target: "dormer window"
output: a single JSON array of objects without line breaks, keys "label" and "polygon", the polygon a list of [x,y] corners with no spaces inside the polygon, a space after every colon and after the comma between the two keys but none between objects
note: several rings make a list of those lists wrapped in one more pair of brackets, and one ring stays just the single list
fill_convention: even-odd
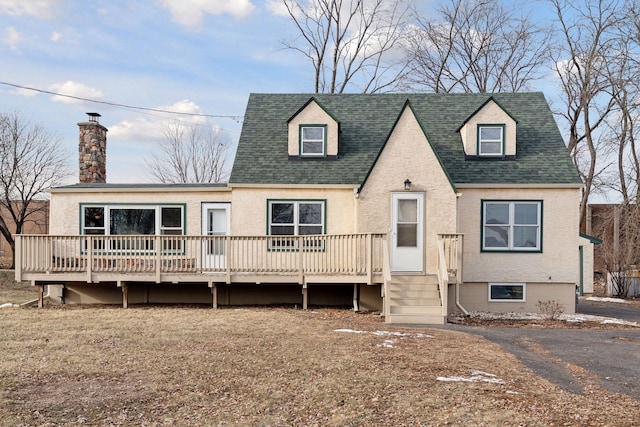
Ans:
[{"label": "dormer window", "polygon": [[326,154],[326,125],[300,125],[300,157],[324,157]]},{"label": "dormer window", "polygon": [[517,152],[517,122],[514,117],[490,96],[485,102],[466,119],[458,130],[462,141],[466,160],[470,161],[483,160],[515,160]]},{"label": "dormer window", "polygon": [[504,125],[478,125],[478,156],[483,157],[500,157],[504,156],[504,149],[505,145],[504,136]]}]

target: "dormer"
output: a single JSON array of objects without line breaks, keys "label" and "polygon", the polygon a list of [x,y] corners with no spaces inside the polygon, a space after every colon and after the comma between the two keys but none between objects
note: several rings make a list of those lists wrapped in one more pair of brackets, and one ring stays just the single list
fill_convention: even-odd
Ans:
[{"label": "dormer", "polygon": [[515,159],[516,153],[516,131],[517,121],[491,97],[486,101],[463,123],[459,130],[467,159]]},{"label": "dormer", "polygon": [[287,121],[288,129],[288,153],[290,159],[334,159],[338,156],[339,123],[315,98],[311,98]]}]

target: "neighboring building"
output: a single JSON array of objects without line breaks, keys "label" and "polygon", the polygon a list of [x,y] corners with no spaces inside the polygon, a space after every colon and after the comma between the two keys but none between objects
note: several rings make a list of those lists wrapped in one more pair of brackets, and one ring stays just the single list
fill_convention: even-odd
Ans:
[{"label": "neighboring building", "polygon": [[[23,227],[22,234],[48,234],[49,210],[49,200],[33,200],[30,204],[30,210],[34,211],[25,223]],[[1,233],[0,236],[0,268],[10,268],[12,261],[13,252],[9,243]],[[9,212],[4,206],[0,206],[0,215],[9,227],[13,234],[15,234],[15,224]]]},{"label": "neighboring building", "polygon": [[594,248],[594,275],[604,283],[604,292],[608,295],[614,296],[618,293],[612,289],[611,274],[633,277],[634,284],[624,284],[630,287],[630,296],[640,295],[640,286],[637,285],[638,280],[634,278],[640,276],[637,269],[640,264],[640,247],[638,243],[640,236],[640,211],[637,205],[633,204],[626,206],[622,204],[589,204],[587,211],[587,217],[586,226],[588,234],[597,238],[599,244]]},{"label": "neighboring building", "polygon": [[[557,300],[569,314],[574,311],[575,287],[579,280],[579,202],[581,182],[542,93],[516,94],[345,94],[341,95],[251,94],[229,184],[225,185],[132,185],[83,182],[51,190],[51,218],[65,217],[66,221],[51,221],[51,234],[65,236],[42,242],[22,238],[23,256],[18,274],[39,284],[61,283],[65,302],[212,302],[218,304],[286,303],[303,305],[353,304],[358,308],[382,311],[388,322],[441,323],[453,311],[536,311],[538,301]],[[107,130],[93,121],[97,134]]]}]

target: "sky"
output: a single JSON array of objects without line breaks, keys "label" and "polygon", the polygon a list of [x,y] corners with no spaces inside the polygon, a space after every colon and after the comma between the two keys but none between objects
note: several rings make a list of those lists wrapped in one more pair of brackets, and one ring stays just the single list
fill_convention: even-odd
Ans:
[{"label": "sky", "polygon": [[[231,142],[232,154],[240,134],[245,107],[250,93],[292,93],[313,91],[312,68],[298,52],[283,48],[282,40],[291,40],[296,34],[292,23],[282,12],[278,0],[115,0],[105,1],[59,0],[0,0],[0,113],[17,112],[46,128],[61,139],[61,148],[69,153],[69,167],[77,171],[78,122],[87,121],[86,111],[102,114],[99,122],[109,129],[107,137],[107,181],[111,183],[152,182],[143,165],[162,138],[161,125],[175,120],[204,122],[223,131]],[[136,107],[205,114],[209,118],[182,116],[88,102],[20,88],[11,85]],[[554,89],[548,82],[541,82],[531,90]],[[66,184],[77,183],[78,177],[75,171]],[[419,5],[428,7],[432,0],[417,0]]]},{"label": "sky", "polygon": [[[216,117],[196,118],[131,109],[81,101],[0,84],[0,112],[18,112],[27,118],[42,125],[62,140],[61,147],[69,152],[71,168],[77,171],[78,122],[87,121],[86,111],[102,114],[99,122],[109,129],[107,137],[107,181],[112,183],[152,181],[142,166],[157,141],[162,138],[160,124],[175,121],[206,121],[227,134],[232,143],[237,142],[248,97],[251,92],[310,92],[313,88],[309,67],[292,51],[283,49],[280,41],[293,35],[287,33],[289,21],[275,9],[269,0],[125,0],[99,1],[62,0],[0,0],[0,82],[85,98],[139,107],[210,115]],[[68,183],[78,182],[76,172]]]}]

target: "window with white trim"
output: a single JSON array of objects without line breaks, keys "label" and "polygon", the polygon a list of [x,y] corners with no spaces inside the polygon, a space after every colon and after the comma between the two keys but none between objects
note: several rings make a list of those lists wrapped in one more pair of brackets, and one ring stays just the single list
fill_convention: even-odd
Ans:
[{"label": "window with white trim", "polygon": [[[272,236],[287,236],[320,235],[324,233],[325,227],[325,201],[312,201],[268,200],[268,234]],[[272,239],[270,243],[270,248],[275,249],[297,249],[298,244],[296,239],[284,239]],[[304,240],[305,248],[317,248],[323,245],[323,241],[310,238]]]},{"label": "window with white trim", "polygon": [[[184,235],[184,205],[125,205],[111,204],[109,205],[81,205],[82,218],[81,225],[81,233],[87,235],[123,236],[132,235],[170,235],[179,236]],[[140,250],[149,251],[154,250],[154,241],[150,239],[108,239],[94,242],[94,249],[127,250]],[[163,251],[177,251],[182,250],[182,239],[163,239]]]},{"label": "window with white trim", "polygon": [[326,125],[305,125],[300,127],[300,157],[322,157],[325,155],[326,137]]},{"label": "window with white trim", "polygon": [[491,302],[526,302],[526,288],[525,283],[488,283],[488,300]]},{"label": "window with white trim", "polygon": [[482,212],[483,221],[482,230],[482,251],[525,251],[540,252],[542,248],[541,240],[542,210],[542,201],[482,201]]},{"label": "window with white trim", "polygon": [[504,125],[478,125],[478,156],[498,157],[504,155]]}]

